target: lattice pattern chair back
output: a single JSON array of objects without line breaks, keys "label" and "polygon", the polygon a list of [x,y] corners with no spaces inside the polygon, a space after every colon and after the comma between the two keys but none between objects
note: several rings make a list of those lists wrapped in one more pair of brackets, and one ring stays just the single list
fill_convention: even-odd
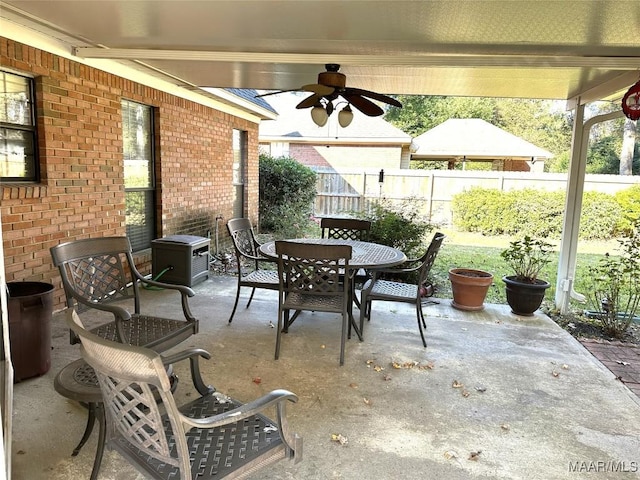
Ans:
[{"label": "lattice pattern chair back", "polygon": [[322,218],[321,220],[322,238],[330,238],[348,240],[354,240],[367,241],[371,227],[371,222],[366,220],[345,218]]},{"label": "lattice pattern chair back", "polygon": [[228,221],[227,226],[236,251],[236,255],[244,256],[248,258],[260,256],[258,250],[259,245],[255,237],[250,220],[246,218],[235,218]]},{"label": "lattice pattern chair back", "polygon": [[[107,431],[107,445],[117,451],[147,476],[159,479],[217,479],[225,477],[243,478],[270,464],[283,459],[301,460],[303,439],[288,430],[285,403],[298,401],[294,394],[285,390],[275,390],[249,404],[242,404],[202,383],[197,363],[191,363],[191,372],[201,396],[184,405],[177,407],[165,366],[167,362],[187,359],[195,353],[209,358],[208,352],[197,349],[178,353],[164,359],[153,350],[125,345],[103,339],[84,329],[80,320],[74,310],[68,309],[67,322],[81,340],[83,358],[95,370],[102,394]],[[259,413],[275,406],[278,416],[275,422]]]},{"label": "lattice pattern chair back", "polygon": [[289,313],[292,309],[297,312],[304,310],[311,311],[340,313],[342,317],[342,332],[340,364],[344,364],[344,351],[351,310],[351,300],[350,296],[351,280],[344,278],[344,271],[349,272],[349,261],[352,255],[352,247],[348,245],[325,245],[280,241],[276,241],[275,247],[278,258],[278,270],[280,278],[280,289],[279,312],[275,359],[279,357],[281,332],[287,332],[297,315],[290,320]]},{"label": "lattice pattern chair back", "polygon": [[418,285],[425,287],[432,287],[432,286],[429,280],[429,275],[445,237],[445,235],[438,232],[434,236],[425,254],[417,260],[421,264],[419,272],[420,272],[419,276]]},{"label": "lattice pattern chair back", "polygon": [[64,285],[71,288],[64,288],[68,306],[77,308],[81,311],[91,307],[85,303],[76,304],[77,296],[72,295],[74,291],[87,300],[90,304],[111,302],[126,299],[134,299],[138,296],[137,283],[133,281],[130,268],[124,268],[129,262],[133,265],[133,259],[129,257],[130,246],[126,237],[114,237],[116,238],[97,239],[82,243],[72,242],[54,247],[52,254],[54,258],[54,263],[60,267],[60,271]]},{"label": "lattice pattern chair back", "polygon": [[[94,369],[100,385],[103,396],[108,438],[110,442],[121,438],[154,459],[180,469],[180,478],[191,478],[191,471],[187,447],[183,437],[176,442],[177,456],[172,456],[160,409],[161,405],[169,411],[169,419],[177,418],[177,408],[171,392],[171,387],[164,363],[159,355],[151,350],[140,347],[122,347],[115,343],[107,341],[91,333],[84,329],[77,315],[72,315],[75,326],[70,326],[81,339],[83,357]],[[178,433],[181,427],[171,420],[171,428]]]}]

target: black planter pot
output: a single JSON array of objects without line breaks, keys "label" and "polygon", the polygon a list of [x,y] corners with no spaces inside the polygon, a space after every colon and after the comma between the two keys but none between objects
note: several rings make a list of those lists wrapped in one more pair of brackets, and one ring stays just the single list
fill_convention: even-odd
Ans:
[{"label": "black planter pot", "polygon": [[506,286],[506,295],[507,301],[513,313],[517,315],[527,316],[531,316],[541,305],[545,295],[546,289],[550,287],[549,283],[543,280],[536,280],[535,283],[527,283],[515,280],[515,276],[504,276],[502,279]]}]

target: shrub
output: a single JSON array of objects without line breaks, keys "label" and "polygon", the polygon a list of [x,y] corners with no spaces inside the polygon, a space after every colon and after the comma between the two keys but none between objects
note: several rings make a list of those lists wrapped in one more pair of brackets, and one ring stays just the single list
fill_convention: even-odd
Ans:
[{"label": "shrub", "polygon": [[364,218],[372,222],[369,234],[369,241],[397,248],[405,253],[409,257],[416,257],[422,255],[426,249],[425,242],[425,234],[432,229],[432,225],[421,218],[417,210],[415,200],[404,200],[399,206],[392,206],[390,202],[385,200],[373,203],[370,213],[365,214]]},{"label": "shrub", "polygon": [[[565,193],[561,191],[545,191],[530,189],[503,191],[476,187],[454,196],[452,202],[453,217],[455,225],[462,230],[478,232],[487,235],[527,235],[532,237],[559,238],[562,231],[564,215]],[[620,212],[620,208],[611,195],[599,192],[585,192],[581,219],[580,236],[584,239],[602,239],[611,238],[615,233]]]},{"label": "shrub", "polygon": [[640,183],[623,190],[619,191],[615,194],[615,199],[620,207],[621,213],[617,226],[618,231],[629,235],[633,230],[633,225],[640,221]]},{"label": "shrub", "polygon": [[310,219],[316,194],[316,173],[292,158],[284,157],[275,158],[268,155],[260,155],[259,170],[259,178],[260,196],[259,203],[260,225],[261,230],[271,232],[277,237],[288,238],[303,236],[304,233],[315,226]]},{"label": "shrub", "polygon": [[608,253],[594,266],[589,267],[588,271],[590,283],[586,298],[593,309],[593,314],[601,323],[606,333],[618,337],[623,336],[640,307],[640,224],[637,224],[631,235],[620,241],[622,252],[620,256],[613,256]]},{"label": "shrub", "polygon": [[583,200],[579,235],[581,239],[601,239],[613,237],[616,233],[617,227],[621,212],[619,204],[615,200],[613,196],[605,193],[592,191],[583,193]]}]

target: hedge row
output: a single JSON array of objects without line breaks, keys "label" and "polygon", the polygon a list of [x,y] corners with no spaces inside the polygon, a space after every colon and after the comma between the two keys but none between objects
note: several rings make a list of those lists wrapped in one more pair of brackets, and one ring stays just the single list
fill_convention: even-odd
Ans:
[{"label": "hedge row", "polygon": [[[452,207],[454,224],[460,229],[490,235],[527,235],[546,238],[561,238],[566,193],[559,191],[552,192],[530,189],[507,191],[477,187],[453,196]],[[633,225],[640,217],[640,185],[635,185],[614,195],[598,192],[585,192],[583,196],[582,211],[580,222],[580,239],[606,239],[630,231]]]}]

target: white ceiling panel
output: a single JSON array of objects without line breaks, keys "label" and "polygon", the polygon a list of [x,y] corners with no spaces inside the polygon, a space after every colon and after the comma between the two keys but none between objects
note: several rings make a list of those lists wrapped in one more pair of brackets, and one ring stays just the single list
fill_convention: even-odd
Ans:
[{"label": "white ceiling panel", "polygon": [[640,0],[489,0],[380,1],[360,0],[268,0],[196,1],[190,0],[134,1],[8,0],[0,2],[0,17],[64,39],[84,58],[107,57],[142,62],[177,82],[196,86],[266,89],[291,89],[314,82],[326,63],[341,63],[341,72],[347,75],[347,85],[388,94],[418,94],[569,99],[580,96],[582,101],[618,97],[640,77]]}]

